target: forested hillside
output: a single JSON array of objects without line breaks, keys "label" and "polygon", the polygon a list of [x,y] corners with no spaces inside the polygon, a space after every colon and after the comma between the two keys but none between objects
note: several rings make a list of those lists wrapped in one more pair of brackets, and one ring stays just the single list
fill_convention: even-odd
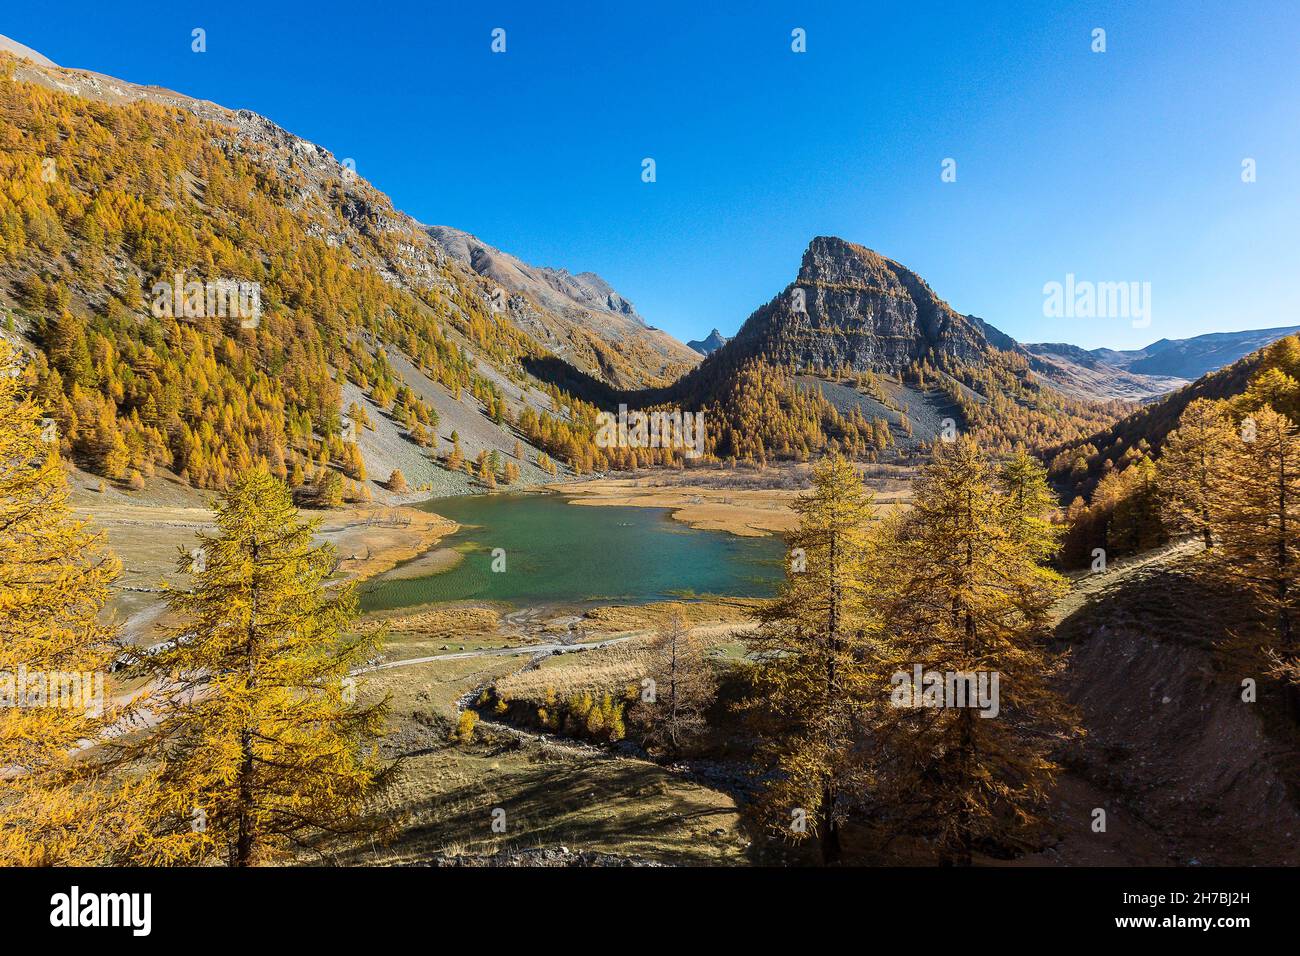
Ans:
[{"label": "forested hillside", "polygon": [[[1144,408],[1102,432],[1049,453],[1049,473],[1068,508],[1063,518],[1068,526],[1061,557],[1069,565],[1082,566],[1093,560],[1098,548],[1111,557],[1142,551],[1163,543],[1176,533],[1190,531],[1204,536],[1206,545],[1212,544],[1211,524],[1225,524],[1231,511],[1239,507],[1240,492],[1250,480],[1273,481],[1283,498],[1255,517],[1280,521],[1282,537],[1295,520],[1289,487],[1297,423],[1300,419],[1300,336],[1283,338],[1222,370],[1206,376],[1159,403]],[[1277,431],[1272,458],[1256,456],[1265,446],[1256,440],[1266,418]],[[1201,505],[1180,504],[1187,482],[1199,475]]]},{"label": "forested hillside", "polygon": [[[978,436],[986,447],[1004,452],[1020,442],[1037,449],[1090,433],[1132,408],[1120,401],[1091,402],[1070,398],[1033,378],[1027,356],[995,346],[982,322],[957,313],[911,270],[862,246],[832,237],[818,237],[810,243],[795,281],[749,317],[739,332],[666,393],[667,397],[707,410],[720,425],[711,436],[716,454],[752,458],[835,446],[855,455],[882,454],[914,437],[907,406],[882,394],[883,379],[904,387],[908,406],[933,404],[936,398],[951,408],[953,428]],[[801,372],[828,381],[849,383],[862,397],[849,408],[838,408],[819,394],[800,394],[793,381]],[[939,437],[933,428],[920,438],[929,443]]]},{"label": "forested hillside", "polygon": [[1300,342],[1294,335],[1251,354],[1227,367],[1207,375],[1158,402],[1145,406],[1106,428],[1075,441],[1047,449],[1052,480],[1070,496],[1090,494],[1102,478],[1113,469],[1121,469],[1136,455],[1131,449],[1149,450],[1160,446],[1188,404],[1199,398],[1214,400],[1225,399],[1240,395],[1257,372],[1272,366],[1293,370],[1300,366],[1289,358],[1300,348]]},{"label": "forested hillside", "polygon": [[[796,283],[752,316],[738,335],[673,386],[621,392],[610,386],[656,381],[672,360],[625,303],[594,276],[553,288],[567,274],[530,268],[496,251],[492,267],[444,247],[455,230],[428,233],[332,155],[249,113],[5,57],[1,89],[0,300],[12,340],[29,346],[38,384],[35,397],[48,410],[64,452],[83,469],[138,489],[160,468],[199,488],[224,489],[231,476],[261,462],[306,497],[327,503],[367,499],[375,482],[398,476],[368,473],[361,446],[377,415],[390,420],[423,457],[486,487],[555,473],[557,460],[579,472],[683,462],[681,449],[597,446],[597,412],[625,402],[634,407],[681,406],[706,413],[705,455],[715,459],[804,460],[829,450],[871,460],[917,450],[938,437],[934,421],[916,432],[908,415],[912,405],[951,408],[952,428],[976,434],[992,450],[1060,444],[1096,430],[1127,408],[1072,400],[1033,380],[1025,357],[993,346],[980,323],[957,314],[914,273],[859,246],[829,237],[813,240]],[[442,423],[443,394],[494,424],[501,437],[476,448],[461,447],[465,423]],[[258,289],[256,317],[212,308],[213,286]],[[560,299],[606,317],[586,331],[556,310]],[[857,397],[835,403],[799,376],[847,384]],[[897,385],[887,397],[877,374]]]},{"label": "forested hillside", "polygon": [[[388,352],[398,352],[453,396],[471,395],[485,416],[505,427],[518,421],[523,438],[552,456],[581,462],[590,409],[581,409],[553,390],[535,408],[507,404],[500,375],[524,382],[521,360],[545,351],[493,309],[489,292],[477,277],[437,254],[416,224],[394,212],[387,200],[327,154],[251,114],[120,97],[113,103],[48,88],[34,80],[46,74],[5,56],[0,95],[0,297],[8,336],[33,344],[38,400],[57,423],[60,444],[79,465],[107,478],[139,483],[162,467],[200,488],[222,488],[231,475],[264,460],[273,473],[311,487],[333,473],[358,483],[366,474],[342,401],[343,382],[354,383],[418,445],[437,448],[438,415],[395,371]],[[261,290],[258,316],[206,313],[203,293],[216,283],[253,283]],[[155,284],[185,285],[181,310]],[[444,435],[442,456],[454,456]],[[484,361],[503,372],[485,374]]]}]

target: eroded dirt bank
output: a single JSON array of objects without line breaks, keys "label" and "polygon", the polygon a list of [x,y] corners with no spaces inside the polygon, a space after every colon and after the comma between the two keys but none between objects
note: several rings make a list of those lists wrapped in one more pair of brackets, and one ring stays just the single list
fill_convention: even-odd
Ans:
[{"label": "eroded dirt bank", "polygon": [[[1284,721],[1275,720],[1279,702],[1270,699],[1266,683],[1243,661],[1230,659],[1215,647],[1235,626],[1232,601],[1201,582],[1191,571],[1199,547],[1183,543],[1083,581],[1064,607],[1057,634],[1072,651],[1066,693],[1080,711],[1087,736],[1072,753],[1054,803],[1052,817],[1064,836],[1060,846],[1027,861],[1077,864],[1276,865],[1300,863],[1300,812],[1288,785]],[[1241,679],[1250,675],[1258,679],[1261,700],[1250,704],[1242,700]],[[1093,811],[1106,809],[1106,833],[1093,832]]]}]

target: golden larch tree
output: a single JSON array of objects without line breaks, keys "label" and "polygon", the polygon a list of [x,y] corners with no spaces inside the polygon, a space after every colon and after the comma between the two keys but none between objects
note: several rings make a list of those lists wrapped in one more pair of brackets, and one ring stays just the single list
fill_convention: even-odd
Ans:
[{"label": "golden larch tree", "polygon": [[1021,824],[1032,823],[1054,777],[1053,747],[1076,730],[1071,712],[1050,686],[1064,662],[1046,649],[1050,606],[1064,590],[1064,581],[1041,562],[1054,546],[1055,533],[1045,521],[1047,501],[1041,474],[1018,456],[1000,474],[970,437],[939,445],[914,486],[912,510],[894,523],[889,576],[890,588],[881,653],[887,655],[892,685],[888,724],[879,731],[891,753],[893,795],[909,816],[939,830],[942,860],[950,864],[969,865],[976,842],[983,837],[1004,838]]},{"label": "golden larch tree", "polygon": [[284,484],[260,469],[238,477],[216,507],[217,534],[200,534],[200,548],[182,553],[180,570],[192,573],[192,589],[169,591],[169,604],[181,621],[171,642],[142,661],[155,686],[147,707],[157,715],[158,728],[142,746],[140,756],[159,767],[160,792],[151,813],[156,829],[140,855],[150,862],[196,862],[214,857],[231,866],[266,864],[319,835],[358,831],[367,797],[388,779],[392,766],[383,762],[375,749],[387,712],[387,700],[360,704],[355,671],[376,653],[376,635],[346,636],[358,610],[352,586],[327,584],[336,562],[332,546],[314,543],[315,522],[302,521]]},{"label": "golden larch tree", "polygon": [[853,808],[860,806],[869,784],[869,763],[863,742],[873,704],[880,706],[882,681],[873,666],[872,640],[881,626],[868,599],[873,573],[871,551],[872,498],[852,464],[842,457],[832,455],[814,467],[811,490],[792,503],[800,524],[789,536],[787,575],[777,598],[757,611],[760,627],[753,645],[761,660],[754,673],[753,707],[776,718],[775,730],[765,736],[760,749],[774,773],[757,810],[771,828],[797,841],[809,836],[818,837],[824,864],[841,860],[841,827]]},{"label": "golden larch tree", "polygon": [[69,508],[68,488],[52,426],[29,397],[27,375],[14,348],[0,338],[0,781],[0,865],[92,865],[110,861],[131,827],[132,807],[129,791],[115,785],[102,750],[85,750],[85,742],[96,742],[121,718],[123,709],[115,704],[108,671],[118,651],[115,627],[105,622],[104,608],[120,565]]},{"label": "golden larch tree", "polygon": [[1197,398],[1189,403],[1180,416],[1177,427],[1167,436],[1157,467],[1157,482],[1164,519],[1171,528],[1199,536],[1207,549],[1213,548],[1214,532],[1211,517],[1217,482],[1230,461],[1235,434],[1223,403]]},{"label": "golden larch tree", "polygon": [[1209,500],[1211,521],[1223,541],[1213,568],[1216,573],[1251,596],[1275,633],[1278,654],[1294,658],[1293,618],[1296,601],[1300,594],[1300,463],[1300,436],[1292,420],[1266,405],[1244,417],[1221,470],[1217,472]]},{"label": "golden larch tree", "polygon": [[997,478],[1004,497],[1010,539],[1036,562],[1043,562],[1054,556],[1058,549],[1061,529],[1051,521],[1051,515],[1057,506],[1056,498],[1047,483],[1047,473],[1044,466],[1020,444],[1002,465]]}]

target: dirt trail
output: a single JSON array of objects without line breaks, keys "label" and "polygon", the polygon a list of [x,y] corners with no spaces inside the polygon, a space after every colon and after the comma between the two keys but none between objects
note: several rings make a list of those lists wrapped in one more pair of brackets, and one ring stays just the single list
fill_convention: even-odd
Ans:
[{"label": "dirt trail", "polygon": [[1199,540],[1189,540],[1175,543],[1135,557],[1111,564],[1103,572],[1086,572],[1072,579],[1070,592],[1052,607],[1052,618],[1054,623],[1059,624],[1088,603],[1097,601],[1100,597],[1119,588],[1145,572],[1165,567],[1202,551],[1204,547]]},{"label": "dirt trail", "polygon": [[546,656],[555,653],[576,653],[610,646],[625,642],[641,635],[637,634],[626,635],[597,642],[533,644],[498,648],[488,648],[406,659],[379,664],[359,669],[351,673],[356,674],[412,666],[431,662],[479,657],[535,655]]}]

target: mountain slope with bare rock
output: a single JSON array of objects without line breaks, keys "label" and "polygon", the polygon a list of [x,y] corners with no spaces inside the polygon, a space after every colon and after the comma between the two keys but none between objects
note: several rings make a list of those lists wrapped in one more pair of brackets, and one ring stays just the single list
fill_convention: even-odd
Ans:
[{"label": "mountain slope with bare rock", "polygon": [[531,266],[461,230],[445,226],[430,226],[427,233],[450,257],[502,288],[509,297],[500,304],[516,323],[555,354],[582,371],[621,389],[666,385],[694,366],[700,358],[695,352],[666,333],[648,326],[632,305],[599,276],[589,271],[575,275],[565,270]]}]

